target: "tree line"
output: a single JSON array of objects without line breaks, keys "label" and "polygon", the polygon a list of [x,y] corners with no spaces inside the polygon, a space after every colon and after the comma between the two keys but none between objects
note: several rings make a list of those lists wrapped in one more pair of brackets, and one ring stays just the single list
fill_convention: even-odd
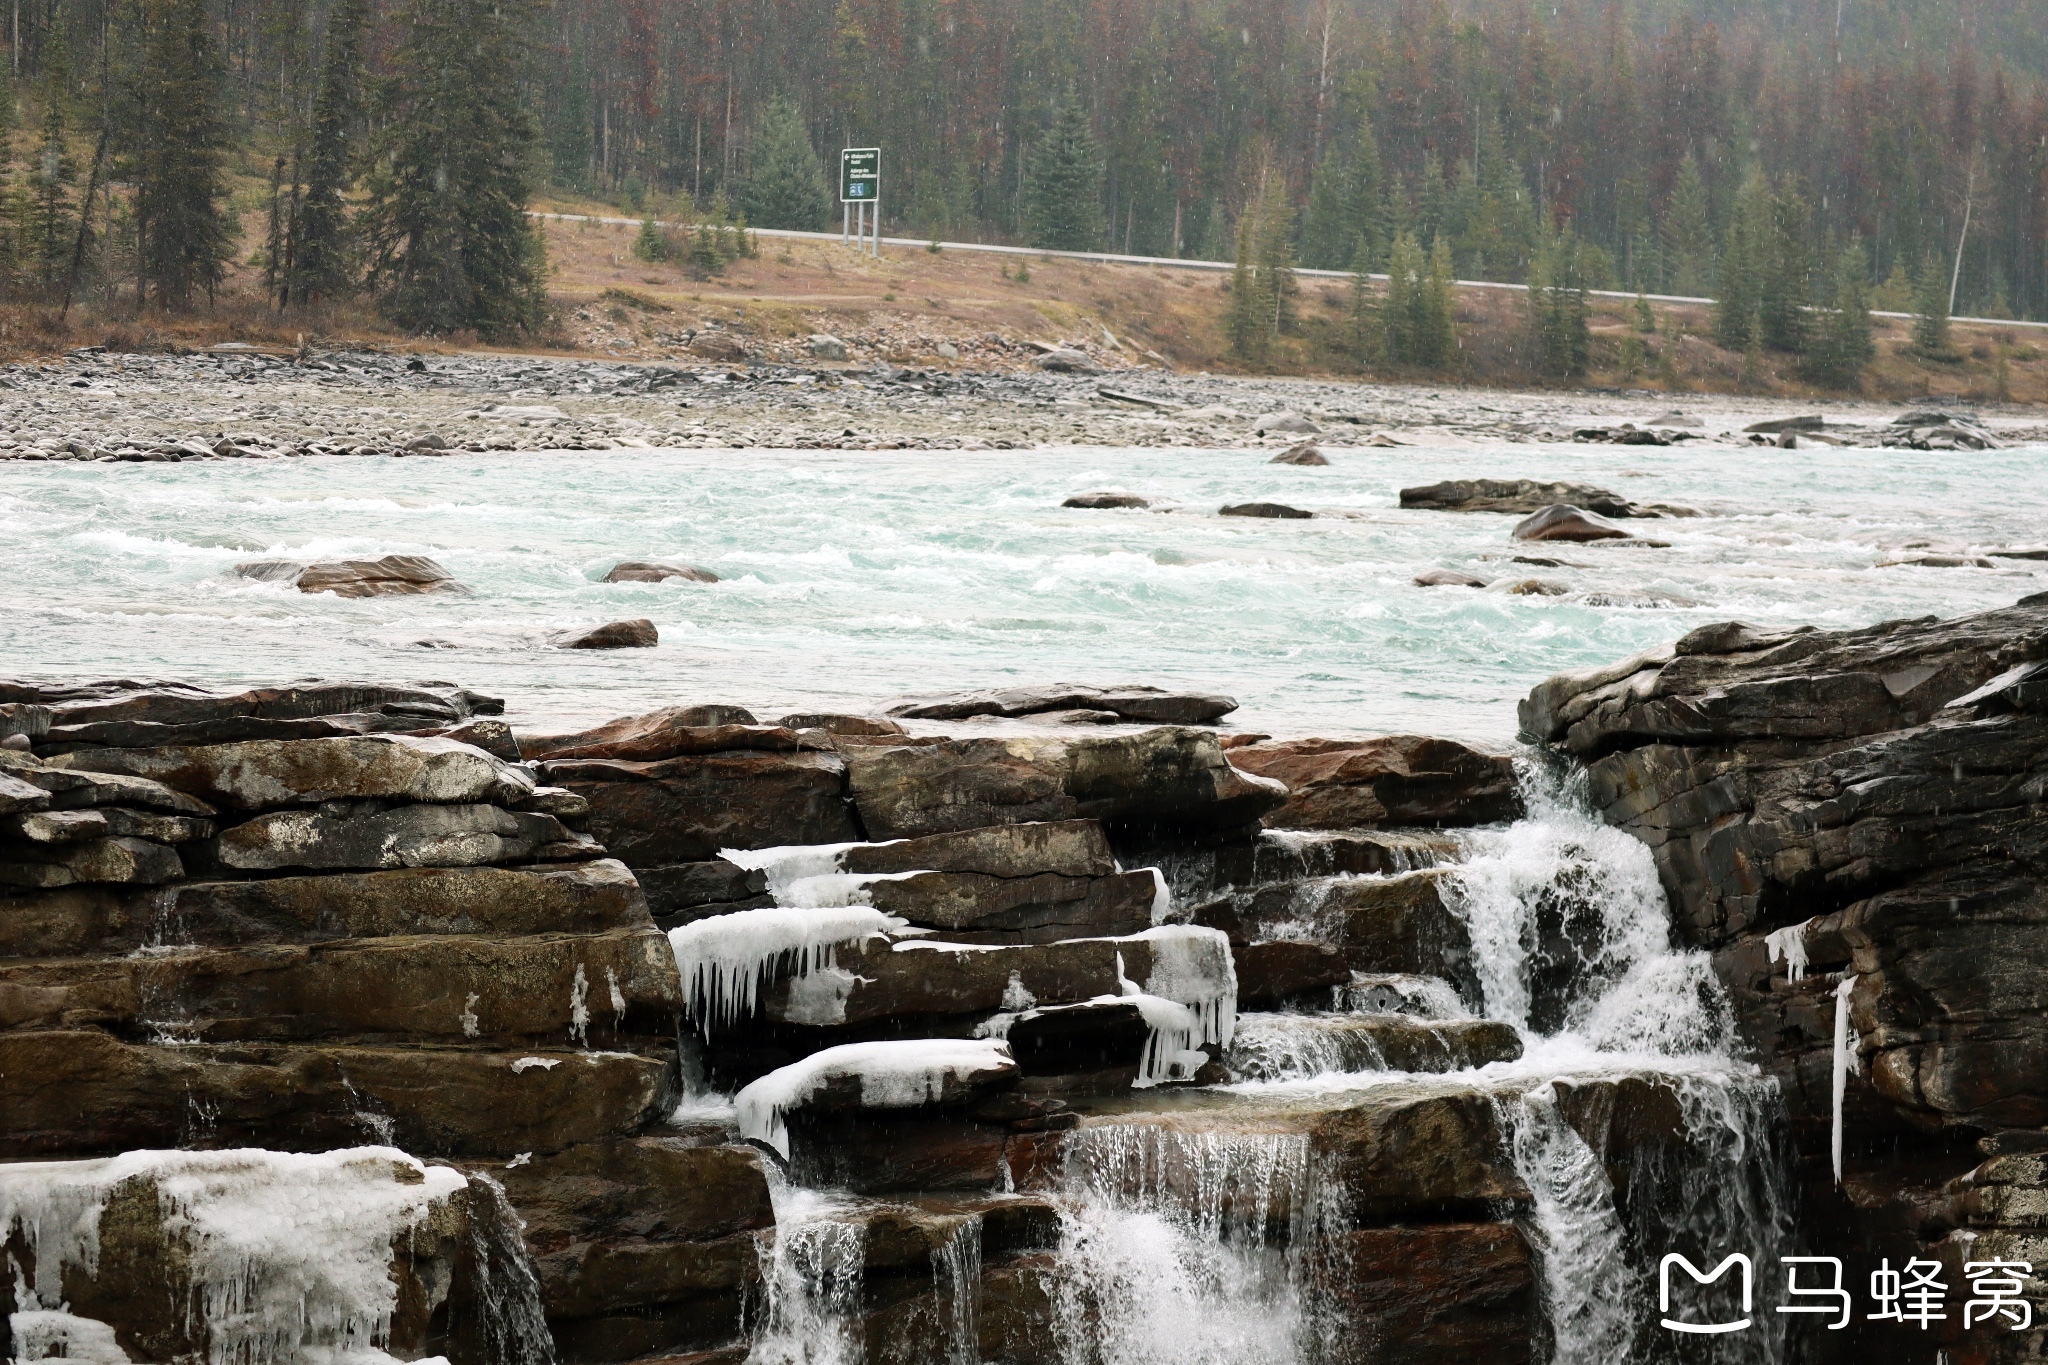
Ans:
[{"label": "tree line", "polygon": [[523,0],[337,0],[301,38],[310,73],[295,111],[258,135],[246,123],[225,51],[235,15],[203,0],[114,0],[83,35],[64,22],[48,22],[27,64],[19,40],[1,91],[0,288],[14,298],[68,307],[85,295],[139,312],[179,310],[216,296],[248,227],[231,191],[236,174],[258,153],[270,161],[265,231],[255,259],[277,308],[305,310],[361,293],[398,325],[418,332],[504,334],[534,327],[545,315],[545,254],[525,209],[545,171],[538,120],[529,112],[540,14]]}]

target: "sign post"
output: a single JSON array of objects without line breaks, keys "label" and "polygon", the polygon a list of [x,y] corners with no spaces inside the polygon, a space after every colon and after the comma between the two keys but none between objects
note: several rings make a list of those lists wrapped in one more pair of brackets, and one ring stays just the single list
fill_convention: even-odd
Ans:
[{"label": "sign post", "polygon": [[871,241],[870,253],[879,257],[879,205],[881,181],[878,148],[843,148],[841,154],[839,187],[842,206],[842,244],[852,243],[858,250],[864,241]]}]

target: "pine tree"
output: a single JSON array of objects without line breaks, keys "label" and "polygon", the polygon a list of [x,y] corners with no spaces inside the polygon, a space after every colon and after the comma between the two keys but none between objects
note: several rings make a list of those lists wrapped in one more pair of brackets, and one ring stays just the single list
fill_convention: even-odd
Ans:
[{"label": "pine tree", "polygon": [[355,283],[355,273],[350,228],[344,196],[352,184],[353,143],[362,121],[363,47],[368,24],[368,0],[340,0],[328,18],[320,75],[314,103],[304,197],[292,221],[284,292],[279,304],[310,303],[347,292]]},{"label": "pine tree", "polygon": [[223,279],[234,243],[224,208],[230,130],[222,112],[223,72],[215,53],[206,0],[143,0],[138,7],[140,61],[129,77],[119,171],[134,187],[139,295],[163,308],[185,308],[200,291],[210,299]]},{"label": "pine tree", "polygon": [[537,129],[525,106],[523,74],[527,55],[521,28],[528,15],[523,0],[409,0],[384,105],[379,167],[364,216],[381,307],[392,320],[415,331],[442,333],[472,328],[484,336],[500,336],[537,326],[545,314],[544,247],[525,216]]},{"label": "pine tree", "polygon": [[1809,334],[1807,310],[1812,301],[1811,215],[1803,197],[1788,183],[1771,199],[1765,257],[1759,280],[1758,301],[1759,340],[1765,347],[1798,354],[1807,348]]},{"label": "pine tree", "polygon": [[590,76],[583,46],[576,44],[570,52],[566,77],[555,90],[556,99],[551,109],[548,148],[553,183],[572,189],[585,190],[589,188],[593,145]]},{"label": "pine tree", "polygon": [[1863,367],[1876,355],[1868,301],[1868,266],[1860,243],[1852,240],[1837,256],[1830,279],[1832,304],[1820,312],[1806,355],[1805,374],[1815,382],[1832,387],[1854,388]]},{"label": "pine tree", "polygon": [[1293,237],[1294,217],[1283,179],[1276,173],[1267,175],[1256,198],[1248,205],[1239,225],[1238,252],[1232,280],[1232,300],[1225,325],[1234,351],[1241,359],[1265,361],[1276,338],[1295,329],[1298,286],[1294,273]]},{"label": "pine tree", "polygon": [[1946,361],[1957,359],[1957,354],[1950,342],[1948,298],[1948,276],[1943,263],[1936,255],[1924,256],[1914,286],[1912,349],[1923,358]]},{"label": "pine tree", "polygon": [[670,260],[673,254],[672,242],[654,218],[643,219],[631,251],[636,259],[652,263],[661,263]]},{"label": "pine tree", "polygon": [[1385,343],[1381,304],[1375,295],[1369,275],[1373,258],[1368,248],[1362,244],[1353,270],[1350,301],[1345,330],[1345,345],[1360,367],[1365,369],[1385,356]]},{"label": "pine tree", "polygon": [[1085,251],[1099,249],[1104,231],[1101,204],[1103,173],[1101,157],[1083,110],[1071,95],[1057,106],[1050,128],[1034,147],[1029,164],[1025,194],[1030,245],[1043,249]]},{"label": "pine tree", "polygon": [[1440,237],[1433,243],[1421,296],[1417,325],[1417,362],[1435,368],[1449,368],[1455,360],[1458,346],[1455,322],[1455,279],[1451,250],[1448,243]]},{"label": "pine tree", "polygon": [[1662,222],[1662,250],[1666,272],[1665,283],[1670,293],[1688,297],[1706,296],[1713,288],[1713,232],[1709,199],[1698,162],[1689,152],[1680,164],[1677,180]]},{"label": "pine tree", "polygon": [[1387,245],[1385,187],[1377,145],[1370,124],[1363,121],[1351,138],[1334,142],[1319,167],[1312,184],[1301,238],[1301,260],[1312,269],[1353,269],[1363,259],[1368,270],[1382,261]]},{"label": "pine tree", "polygon": [[44,55],[43,116],[39,139],[23,188],[23,204],[19,220],[21,232],[21,271],[26,283],[43,293],[64,280],[75,245],[72,189],[77,177],[77,168],[68,148],[67,112],[70,74],[61,25],[55,29]]},{"label": "pine tree", "polygon": [[1539,372],[1558,377],[1572,377],[1585,372],[1590,352],[1589,311],[1582,248],[1569,223],[1542,245],[1532,266],[1527,299],[1531,340]]},{"label": "pine tree", "polygon": [[1417,321],[1420,310],[1419,302],[1426,282],[1426,260],[1413,233],[1403,232],[1396,237],[1390,249],[1388,265],[1388,287],[1381,308],[1381,340],[1386,357],[1395,363],[1413,364],[1417,350]]},{"label": "pine tree", "polygon": [[1759,317],[1774,232],[1774,207],[1769,185],[1759,176],[1753,176],[1739,193],[1729,226],[1720,268],[1713,329],[1717,343],[1727,349],[1741,351],[1762,340]]},{"label": "pine tree", "polygon": [[762,227],[811,231],[824,229],[831,205],[824,170],[797,108],[787,100],[777,99],[768,106],[755,137],[749,176],[738,198],[749,222]]}]

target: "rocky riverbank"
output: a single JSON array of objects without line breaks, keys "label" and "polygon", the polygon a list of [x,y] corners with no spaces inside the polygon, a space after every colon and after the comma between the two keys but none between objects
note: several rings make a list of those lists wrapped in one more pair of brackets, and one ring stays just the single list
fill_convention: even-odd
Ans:
[{"label": "rocky riverbank", "polygon": [[1929,444],[1965,449],[1980,436],[2004,444],[2048,439],[2048,425],[2029,407],[1962,405],[1899,423],[1909,409],[1835,401],[1789,410],[1782,401],[1640,393],[1559,393],[1219,377],[1144,369],[1088,373],[1109,360],[1084,339],[1049,356],[1064,369],[909,369],[815,363],[643,364],[483,355],[289,354],[231,345],[184,357],[76,351],[61,361],[0,369],[0,459],[169,460],[323,454],[447,454],[507,450],[595,451],[640,448],[1025,449],[1040,445],[1174,446],[1285,449],[1308,439],[1335,447],[1406,442],[1455,445],[1579,441],[1637,444]]},{"label": "rocky riverbank", "polygon": [[[2039,900],[2048,600],[1991,612],[1833,633],[1714,625],[1628,662],[1546,681],[1523,709],[1527,736],[1583,772],[1605,831],[1509,753],[1418,736],[1277,741],[1215,730],[1230,698],[1136,687],[1009,688],[902,702],[897,714],[757,716],[735,704],[678,707],[569,733],[517,733],[496,699],[450,685],[302,684],[234,693],[152,683],[0,684],[0,1299],[11,1355],[164,1360],[229,1351],[260,1324],[277,1360],[330,1351],[368,1322],[382,1359],[734,1362],[756,1349],[891,1363],[1044,1362],[1075,1346],[1282,1361],[1604,1360],[1660,1332],[1640,1304],[1587,1287],[1588,1264],[1637,1282],[1661,1255],[1816,1253],[1931,1260],[2040,1259]],[[1862,1325],[1797,1335],[1808,1359],[1890,1358],[1900,1328]],[[1973,1362],[2034,1359],[2044,1330],[1968,1334],[1952,1318],[1939,1337]],[[1751,1345],[1778,1360],[1793,1329],[1773,1320]],[[1001,737],[975,732],[984,717],[1053,728]],[[281,1222],[255,1216],[288,1189],[297,1201]]]}]

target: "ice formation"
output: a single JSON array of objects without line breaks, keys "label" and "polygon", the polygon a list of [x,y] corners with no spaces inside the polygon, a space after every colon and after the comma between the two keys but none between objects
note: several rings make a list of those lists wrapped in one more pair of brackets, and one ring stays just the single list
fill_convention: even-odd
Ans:
[{"label": "ice formation", "polygon": [[1860,1071],[1860,1060],[1852,1041],[1849,999],[1857,979],[1856,975],[1845,975],[1835,990],[1836,1005],[1834,1023],[1832,1073],[1832,1117],[1831,1148],[1834,1173],[1839,1186],[1843,1178],[1844,1106],[1848,1074]]},{"label": "ice formation", "polygon": [[1769,963],[1775,963],[1782,959],[1786,965],[1787,982],[1797,983],[1804,978],[1808,964],[1807,946],[1805,936],[1809,921],[1770,932],[1765,938]]},{"label": "ice formation", "polygon": [[866,906],[806,907],[778,905],[710,917],[670,930],[669,938],[687,996],[689,1013],[702,1029],[730,1027],[755,1013],[760,991],[777,971],[787,972],[800,978],[820,970],[837,968],[836,950],[842,945],[907,928],[906,921]]},{"label": "ice formation", "polygon": [[19,1235],[31,1253],[34,1269],[17,1284],[17,1323],[51,1344],[62,1341],[76,1360],[117,1361],[126,1359],[84,1319],[66,1320],[66,1272],[95,1277],[101,1272],[101,1215],[125,1183],[153,1183],[165,1237],[187,1249],[195,1327],[211,1365],[281,1365],[315,1358],[382,1361],[399,1290],[391,1272],[394,1242],[424,1223],[432,1210],[468,1185],[460,1171],[428,1165],[391,1147],[366,1147],[319,1154],[292,1154],[251,1149],[206,1152],[138,1151],[99,1160],[0,1164],[0,1240]]},{"label": "ice formation", "polygon": [[872,1109],[912,1108],[939,1100],[948,1080],[964,1080],[976,1074],[1015,1068],[1006,1043],[999,1039],[923,1039],[847,1044],[824,1049],[798,1062],[769,1073],[741,1089],[733,1100],[741,1136],[762,1143],[789,1157],[786,1117],[833,1079],[856,1078],[860,1081],[860,1105]]}]

